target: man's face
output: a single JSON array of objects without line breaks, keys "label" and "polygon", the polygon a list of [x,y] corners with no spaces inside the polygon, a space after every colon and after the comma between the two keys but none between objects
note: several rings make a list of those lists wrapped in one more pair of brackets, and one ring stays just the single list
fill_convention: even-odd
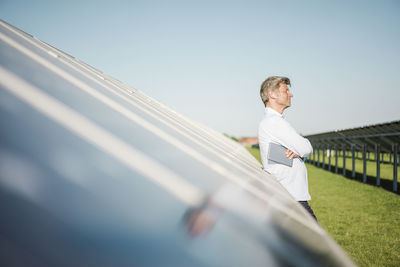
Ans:
[{"label": "man's face", "polygon": [[277,101],[276,99],[277,104],[278,104],[283,107],[286,108],[291,106],[291,99],[293,96],[288,87],[287,84],[283,83],[281,83],[277,93]]}]

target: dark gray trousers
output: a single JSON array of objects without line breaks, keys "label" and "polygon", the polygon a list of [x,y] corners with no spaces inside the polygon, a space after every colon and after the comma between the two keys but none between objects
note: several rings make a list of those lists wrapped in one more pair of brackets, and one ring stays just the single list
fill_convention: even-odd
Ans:
[{"label": "dark gray trousers", "polygon": [[317,221],[317,217],[315,215],[313,211],[309,205],[307,201],[298,201],[307,211],[308,212],[310,213],[313,218]]}]

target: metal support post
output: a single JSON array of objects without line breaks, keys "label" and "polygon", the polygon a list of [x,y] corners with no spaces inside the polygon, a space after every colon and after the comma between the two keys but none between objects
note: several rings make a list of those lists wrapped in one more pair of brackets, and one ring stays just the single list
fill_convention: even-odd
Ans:
[{"label": "metal support post", "polygon": [[343,145],[343,171],[342,169],[343,176],[346,176],[346,154],[345,156],[346,150],[346,145]]},{"label": "metal support post", "polygon": [[355,178],[355,145],[353,144],[351,145],[352,157],[352,178]]},{"label": "metal support post", "polygon": [[317,161],[317,167],[320,167],[320,147],[318,147],[317,154],[317,158],[318,156]]},{"label": "metal support post", "polygon": [[380,186],[380,144],[375,144],[376,156],[375,155],[376,161],[376,165],[377,163],[376,168],[377,171],[376,176],[376,186]]},{"label": "metal support post", "polygon": [[328,159],[328,170],[331,171],[331,158],[332,150],[330,144],[328,147],[328,154],[329,152]]},{"label": "metal support post", "polygon": [[363,183],[366,183],[367,179],[367,175],[366,173],[367,169],[366,154],[367,145],[365,144],[363,144],[363,150],[362,154],[363,160]]},{"label": "metal support post", "polygon": [[396,192],[397,192],[397,172],[398,158],[397,160],[398,152],[398,144],[396,143],[397,144],[393,144],[392,149],[393,147],[393,191]]},{"label": "metal support post", "polygon": [[325,164],[326,150],[326,145],[322,147],[322,153],[323,163],[322,168],[325,169]]},{"label": "metal support post", "polygon": [[337,175],[338,171],[338,147],[339,146],[335,145],[335,172]]}]

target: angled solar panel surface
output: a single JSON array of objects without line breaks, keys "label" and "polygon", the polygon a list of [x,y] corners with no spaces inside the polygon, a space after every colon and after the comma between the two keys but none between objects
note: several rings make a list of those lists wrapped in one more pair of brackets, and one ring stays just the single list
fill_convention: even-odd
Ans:
[{"label": "angled solar panel surface", "polygon": [[2,217],[0,224],[1,266],[283,266],[287,265],[302,266],[353,266],[352,262],[318,224],[297,204],[274,178],[262,170],[260,164],[240,145],[219,133],[178,113],[140,91],[130,87],[63,52],[0,20],[0,116],[1,120],[0,159],[0,198]]}]

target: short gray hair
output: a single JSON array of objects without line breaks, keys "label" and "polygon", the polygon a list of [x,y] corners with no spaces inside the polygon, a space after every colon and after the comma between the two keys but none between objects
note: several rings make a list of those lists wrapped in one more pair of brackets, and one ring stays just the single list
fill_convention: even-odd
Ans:
[{"label": "short gray hair", "polygon": [[275,91],[279,89],[281,83],[285,83],[285,84],[290,86],[291,85],[290,80],[289,78],[281,76],[273,76],[269,77],[261,84],[260,95],[265,106],[269,100],[269,92],[271,91]]}]

